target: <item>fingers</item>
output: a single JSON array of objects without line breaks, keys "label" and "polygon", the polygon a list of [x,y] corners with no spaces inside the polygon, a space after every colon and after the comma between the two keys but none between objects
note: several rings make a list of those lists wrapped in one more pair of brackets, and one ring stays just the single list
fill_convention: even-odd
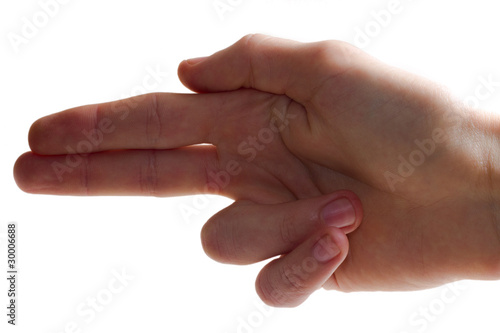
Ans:
[{"label": "fingers", "polygon": [[261,299],[268,305],[280,307],[293,307],[302,303],[316,290],[320,288],[334,273],[347,256],[349,244],[346,235],[339,229],[330,226],[316,233],[291,252],[267,264],[261,271],[256,280],[256,290]]},{"label": "fingers", "polygon": [[196,59],[184,61],[180,64],[178,71],[179,76],[184,85],[192,90],[199,92],[210,92],[236,90],[242,87],[253,88],[263,91],[278,94],[284,94],[301,103],[309,100],[317,92],[317,88],[330,77],[335,76],[349,68],[354,56],[361,52],[356,48],[346,43],[335,41],[312,43],[307,44],[263,35],[248,35],[233,45],[204,59]]},{"label": "fingers", "polygon": [[[208,183],[206,177],[210,170],[216,170],[216,153],[214,147],[206,145],[174,150],[136,150],[118,151],[81,155],[67,155],[41,156],[30,152],[22,155],[17,161],[14,168],[14,177],[19,187],[26,192],[35,193],[65,195],[144,195],[167,196],[191,194],[197,189],[200,193]],[[216,188],[206,188],[207,193]]]},{"label": "fingers", "polygon": [[256,290],[263,301],[269,305],[283,307],[297,306],[306,300],[308,296],[327,282],[335,284],[334,272],[346,258],[349,245],[345,234],[353,231],[360,225],[362,218],[362,210],[361,203],[356,195],[349,191],[344,190],[319,197],[274,205],[257,205],[250,202],[237,202],[211,218],[202,229],[202,242],[205,252],[214,259],[222,262],[242,264],[255,262],[285,253],[279,258],[268,263],[261,271],[256,280]]},{"label": "fingers", "polygon": [[314,198],[273,205],[259,205],[249,202],[237,202],[212,217],[204,226],[201,234],[203,247],[208,256],[220,262],[236,264],[247,264],[256,262],[291,251],[317,230],[332,227],[340,228],[345,234],[353,231],[360,225],[362,218],[362,209],[361,202],[355,194],[349,191],[342,190],[334,193]]},{"label": "fingers", "polygon": [[20,156],[14,165],[14,177],[17,184],[23,191],[30,193],[61,195],[131,195],[163,197],[206,193],[221,195],[231,198],[271,203],[289,201],[296,197],[285,188],[281,182],[250,163],[228,159],[222,159],[213,145],[196,145],[172,150],[124,150],[101,152],[89,154],[47,155],[40,155],[29,152]]},{"label": "fingers", "polygon": [[51,155],[74,153],[86,153],[114,149],[138,149],[173,148],[206,141],[213,115],[209,114],[214,108],[205,108],[199,99],[194,101],[190,95],[166,94],[150,94],[119,101],[78,107],[44,117],[36,121],[32,126],[29,133],[29,143],[32,151],[38,154]]},{"label": "fingers", "polygon": [[29,142],[33,152],[44,155],[52,155],[82,153],[121,149],[168,149],[202,143],[216,143],[218,136],[217,131],[222,131],[226,114],[241,111],[246,100],[249,107],[261,101],[254,92],[245,91],[223,94],[206,94],[202,95],[186,94],[154,93],[113,102],[78,107],[44,117],[36,121],[30,129]]}]

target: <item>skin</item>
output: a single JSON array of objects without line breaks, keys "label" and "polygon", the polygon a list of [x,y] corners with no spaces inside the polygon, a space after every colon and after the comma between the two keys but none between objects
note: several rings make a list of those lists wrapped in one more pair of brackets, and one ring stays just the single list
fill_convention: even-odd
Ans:
[{"label": "skin", "polygon": [[[333,41],[306,44],[260,35],[248,35],[228,48],[206,58],[183,61],[179,67],[179,78],[189,89],[202,94],[151,94],[130,100],[74,108],[36,120],[30,131],[29,140],[32,151],[21,156],[16,163],[14,173],[18,186],[26,192],[65,195],[138,195],[171,196],[209,192],[231,197],[236,202],[211,218],[203,228],[202,241],[206,254],[224,263],[247,264],[278,256],[263,268],[256,281],[257,292],[265,303],[276,306],[297,306],[319,287],[349,292],[367,290],[412,290],[428,288],[461,279],[500,279],[500,223],[498,219],[499,119],[494,115],[467,108],[439,86],[422,78],[387,65],[346,43]],[[67,166],[67,146],[75,148],[85,137],[81,131],[99,128],[102,119],[109,119],[107,130],[98,144],[92,146],[92,152],[81,157],[80,163],[58,177],[53,167],[54,161]],[[339,216],[329,225],[320,213],[328,204],[342,198],[351,203],[354,213],[347,227]],[[335,253],[329,260],[319,260],[314,254]],[[211,175],[227,172],[217,183]],[[319,253],[316,246],[321,239],[327,239]]]}]

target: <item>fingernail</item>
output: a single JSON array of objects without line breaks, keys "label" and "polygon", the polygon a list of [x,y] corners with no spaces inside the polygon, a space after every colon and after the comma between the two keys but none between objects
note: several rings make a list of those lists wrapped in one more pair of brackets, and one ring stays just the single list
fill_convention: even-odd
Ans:
[{"label": "fingernail", "polygon": [[322,263],[326,262],[332,259],[337,256],[340,252],[339,248],[334,242],[330,235],[324,235],[321,239],[317,241],[313,248],[313,255],[315,259]]},{"label": "fingernail", "polygon": [[200,63],[206,59],[208,58],[206,57],[197,57],[199,58],[195,58],[187,59],[186,61],[188,64],[193,65]]},{"label": "fingernail", "polygon": [[321,216],[324,222],[329,226],[340,228],[352,225],[355,221],[355,217],[356,217],[354,208],[350,201],[346,198],[340,198],[330,203],[324,207],[321,213]]}]

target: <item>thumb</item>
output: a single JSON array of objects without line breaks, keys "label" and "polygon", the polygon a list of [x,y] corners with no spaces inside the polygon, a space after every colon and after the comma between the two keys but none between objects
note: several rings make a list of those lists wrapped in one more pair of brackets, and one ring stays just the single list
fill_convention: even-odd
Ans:
[{"label": "thumb", "polygon": [[179,77],[183,84],[190,89],[197,92],[212,92],[229,91],[244,88],[252,88],[266,92],[277,94],[284,94],[301,103],[308,101],[316,93],[317,87],[329,78],[337,75],[347,69],[355,58],[353,55],[362,53],[359,49],[347,43],[336,41],[330,41],[311,43],[304,43],[257,34],[247,35],[231,46],[208,57],[185,60],[179,65],[178,72]]}]

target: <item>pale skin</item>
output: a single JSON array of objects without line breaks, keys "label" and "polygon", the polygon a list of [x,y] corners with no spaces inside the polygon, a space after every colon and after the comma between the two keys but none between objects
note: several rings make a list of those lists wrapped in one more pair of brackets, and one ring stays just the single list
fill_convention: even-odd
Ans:
[{"label": "pale skin", "polygon": [[[424,289],[460,279],[500,279],[499,164],[499,117],[463,105],[439,86],[425,79],[389,66],[346,43],[331,41],[307,44],[260,35],[249,35],[226,49],[206,58],[183,61],[179,67],[179,78],[189,89],[202,94],[155,93],[131,100],[79,107],[38,119],[30,130],[29,141],[32,151],[21,156],[16,163],[14,173],[18,186],[26,192],[62,195],[138,195],[171,196],[209,192],[220,194],[236,200],[233,204],[211,218],[203,228],[201,241],[210,258],[226,263],[247,264],[278,256],[263,268],[256,281],[256,291],[265,303],[275,306],[297,306],[320,287],[343,291]],[[78,165],[67,166],[67,146],[75,148],[87,137],[81,131],[99,129],[100,124],[105,133]],[[331,203],[338,208],[328,219],[321,212]]]}]

